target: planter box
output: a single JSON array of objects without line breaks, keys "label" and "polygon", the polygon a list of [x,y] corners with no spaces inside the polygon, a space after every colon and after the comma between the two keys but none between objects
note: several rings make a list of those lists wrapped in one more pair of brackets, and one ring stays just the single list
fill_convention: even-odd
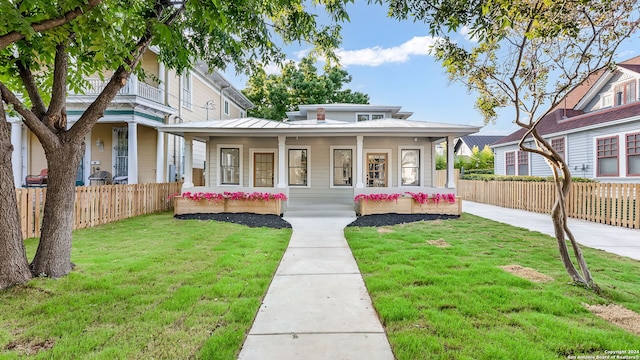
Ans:
[{"label": "planter box", "polygon": [[281,215],[281,200],[272,199],[268,201],[240,200],[232,200],[226,199],[215,202],[208,200],[199,200],[195,201],[187,198],[174,197],[174,214],[177,215],[203,213],[221,213],[225,212],[236,213],[245,212],[249,213]]},{"label": "planter box", "polygon": [[462,199],[456,198],[456,203],[450,203],[447,201],[441,201],[437,203],[429,201],[428,203],[422,204],[409,197],[398,198],[398,201],[384,201],[380,202],[370,201],[360,201],[358,205],[358,212],[360,215],[381,214],[389,213],[408,214],[428,214],[451,215],[460,215],[462,211]]},{"label": "planter box", "polygon": [[231,200],[227,199],[225,202],[225,208],[224,212],[237,213],[248,212],[246,213],[266,214],[270,214],[281,215],[281,200],[272,199],[266,202],[259,200]]}]

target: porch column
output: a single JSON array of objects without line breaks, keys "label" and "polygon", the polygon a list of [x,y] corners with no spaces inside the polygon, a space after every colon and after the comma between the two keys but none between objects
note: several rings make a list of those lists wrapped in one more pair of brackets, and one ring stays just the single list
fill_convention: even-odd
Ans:
[{"label": "porch column", "polygon": [[286,182],[286,178],[285,174],[286,170],[286,136],[278,136],[278,183],[277,188],[287,188]]},{"label": "porch column", "polygon": [[190,188],[194,187],[192,176],[193,176],[193,137],[191,136],[185,135],[184,140],[184,163],[185,161],[184,168],[185,166],[184,173],[184,179],[183,188]]},{"label": "porch column", "polygon": [[165,181],[164,178],[165,169],[164,166],[166,162],[164,154],[165,154],[165,133],[161,131],[157,131],[157,137],[156,172],[156,183],[161,183]]},{"label": "porch column", "polygon": [[128,122],[128,157],[127,184],[138,184],[138,152],[137,129],[137,124],[134,122]]},{"label": "porch column", "polygon": [[11,122],[11,143],[13,147],[12,158],[13,169],[14,183],[16,188],[22,187],[23,180],[22,171],[22,121]]},{"label": "porch column", "polygon": [[447,144],[446,148],[447,156],[447,173],[446,188],[455,189],[456,185],[455,186],[454,171],[454,136],[447,136]]},{"label": "porch column", "polygon": [[356,153],[356,188],[364,188],[363,175],[363,136],[359,135],[361,136],[357,136]]}]

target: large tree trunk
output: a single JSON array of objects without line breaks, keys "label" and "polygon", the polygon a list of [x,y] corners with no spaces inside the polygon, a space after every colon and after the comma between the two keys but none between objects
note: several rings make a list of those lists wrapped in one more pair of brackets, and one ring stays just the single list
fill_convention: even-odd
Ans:
[{"label": "large tree trunk", "polygon": [[71,258],[73,221],[75,194],[75,182],[77,171],[84,148],[83,143],[64,142],[53,149],[45,147],[49,172],[47,193],[40,241],[36,255],[31,265],[34,275],[38,276],[59,277],[64,276],[71,272],[72,268]]},{"label": "large tree trunk", "polygon": [[20,225],[11,158],[12,158],[13,147],[11,143],[10,125],[7,121],[3,107],[4,105],[0,98],[0,194],[7,194],[7,196],[0,196],[0,227],[3,231],[0,234],[0,289],[25,283],[32,277],[29,267],[21,232]]}]

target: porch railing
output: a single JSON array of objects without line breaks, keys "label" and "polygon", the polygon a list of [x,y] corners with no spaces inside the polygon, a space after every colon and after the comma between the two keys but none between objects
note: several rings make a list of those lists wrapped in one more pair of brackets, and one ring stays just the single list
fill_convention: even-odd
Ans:
[{"label": "porch railing", "polygon": [[[137,80],[137,78],[131,78],[118,93],[120,95],[135,95],[158,103],[162,103],[162,91],[161,89]],[[89,78],[87,80],[89,84],[88,88],[84,92],[85,95],[96,95],[100,94],[109,81],[104,81],[98,78]]]}]

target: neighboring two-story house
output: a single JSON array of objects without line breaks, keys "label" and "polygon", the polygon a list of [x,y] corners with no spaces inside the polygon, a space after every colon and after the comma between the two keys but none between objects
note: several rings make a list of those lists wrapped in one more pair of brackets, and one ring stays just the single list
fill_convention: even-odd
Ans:
[{"label": "neighboring two-story house", "polygon": [[[185,177],[183,191],[209,191],[213,192],[240,191],[283,192],[293,201],[300,200],[353,204],[354,195],[361,193],[436,192],[435,179],[435,148],[437,143],[445,140],[452,144],[454,138],[477,132],[479,127],[407,120],[412,114],[400,111],[402,107],[353,104],[315,104],[299,106],[299,110],[287,113],[288,120],[283,122],[252,118],[240,118],[229,120],[165,125],[158,127],[160,131],[184,137],[186,145],[185,164],[187,169],[193,166],[190,149],[195,140],[206,143],[207,164],[212,164],[206,174],[204,187],[196,187],[191,178]],[[454,193],[453,162],[453,147],[448,149],[448,187]]]},{"label": "neighboring two-story house", "polygon": [[[91,175],[100,171],[107,171],[111,178],[119,182],[138,183],[176,181],[184,177],[184,143],[183,138],[157,131],[157,125],[237,118],[245,116],[247,110],[253,106],[249,100],[217,71],[210,71],[200,64],[181,76],[166,68],[158,59],[157,52],[147,51],[144,55],[141,65],[147,75],[142,81],[133,75],[109,106],[102,117],[85,138],[86,151],[78,173],[76,184],[83,185],[102,183],[90,180]],[[43,149],[36,136],[31,133],[19,118],[12,118],[12,143],[14,147],[13,165],[16,188],[23,186],[27,175],[40,173],[47,165]],[[110,74],[104,74],[104,82],[98,76],[87,79],[90,87],[82,94],[68,94],[67,103],[68,125],[72,126],[106,84]],[[195,142],[193,146],[195,152],[190,178],[202,182],[205,165],[205,143]]]},{"label": "neighboring two-story house", "polygon": [[[561,103],[543,118],[538,125],[539,132],[565,160],[573,176],[591,178],[607,182],[640,182],[640,103],[638,96],[640,76],[640,56],[620,63],[614,71],[602,69],[594,73],[584,82],[572,90]],[[506,175],[523,175],[550,176],[552,171],[541,156],[519,150],[518,143],[524,134],[524,130],[520,129],[492,145],[495,156],[495,173]]]}]

